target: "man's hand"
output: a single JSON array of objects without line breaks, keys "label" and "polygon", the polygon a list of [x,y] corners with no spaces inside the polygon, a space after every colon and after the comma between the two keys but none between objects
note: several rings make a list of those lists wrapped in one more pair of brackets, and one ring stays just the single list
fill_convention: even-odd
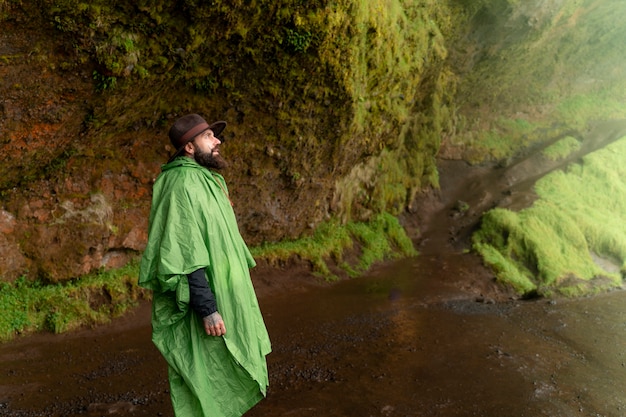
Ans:
[{"label": "man's hand", "polygon": [[225,334],[226,330],[225,325],[221,316],[218,311],[211,314],[203,318],[203,322],[205,331],[207,335],[214,336],[221,336]]}]

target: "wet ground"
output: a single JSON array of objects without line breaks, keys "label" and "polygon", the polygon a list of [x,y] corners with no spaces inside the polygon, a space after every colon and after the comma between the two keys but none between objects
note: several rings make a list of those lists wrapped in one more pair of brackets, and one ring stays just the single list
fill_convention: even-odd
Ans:
[{"label": "wet ground", "polygon": [[[267,397],[246,415],[251,417],[288,416],[489,416],[626,417],[626,292],[620,291],[580,300],[519,300],[497,285],[475,256],[464,251],[465,240],[483,209],[499,204],[528,203],[533,196],[520,184],[529,177],[519,168],[500,172],[492,168],[470,168],[458,162],[441,161],[443,194],[423,199],[412,218],[428,226],[417,240],[420,256],[377,267],[365,277],[329,285],[314,283],[306,273],[296,270],[255,272],[254,279],[274,349],[268,358],[271,386]],[[38,335],[0,345],[0,416],[172,416],[165,363],[150,342],[149,304],[143,304],[131,314],[101,328],[62,335]],[[462,214],[454,210],[456,200],[469,201],[471,210]]]},{"label": "wet ground", "polygon": [[[456,292],[456,282],[465,272],[456,264],[431,256],[398,263],[357,282],[344,283],[333,289],[296,298],[286,298],[268,309],[270,324],[277,313],[282,324],[272,326],[276,351],[269,361],[274,380],[270,397],[249,414],[253,416],[521,416],[626,416],[626,397],[623,392],[626,378],[626,295],[622,292],[576,301],[545,301],[493,303]],[[432,284],[428,277],[439,276],[445,270],[451,287]]]},{"label": "wet ground", "polygon": [[[268,358],[271,385],[268,397],[247,414],[251,416],[563,416],[626,416],[626,294],[622,291],[582,300],[493,301],[462,289],[469,272],[463,254],[443,256],[426,255],[381,267],[362,279],[260,299],[275,351]],[[146,303],[131,315],[103,328],[58,336],[41,335],[0,346],[0,416],[171,416],[165,363],[150,343],[149,307]]]}]

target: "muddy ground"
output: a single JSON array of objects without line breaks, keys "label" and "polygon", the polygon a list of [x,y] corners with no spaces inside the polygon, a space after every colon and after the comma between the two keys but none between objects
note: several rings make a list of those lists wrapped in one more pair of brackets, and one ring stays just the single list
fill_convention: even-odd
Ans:
[{"label": "muddy ground", "polygon": [[[270,389],[266,398],[247,414],[254,417],[285,416],[626,416],[626,399],[622,393],[626,378],[626,299],[622,291],[582,300],[522,300],[498,283],[477,257],[465,251],[468,237],[483,211],[496,205],[520,207],[534,200],[530,187],[534,180],[557,166],[526,162],[540,157],[533,152],[508,167],[471,167],[460,161],[440,161],[441,191],[424,195],[413,211],[403,218],[407,229],[414,232],[420,256],[376,267],[364,277],[328,284],[312,276],[305,265],[291,265],[281,270],[262,267],[253,271],[253,279],[274,349],[268,357]],[[133,312],[107,326],[60,335],[41,334],[0,345],[0,416],[172,416],[165,363],[150,342],[150,305],[144,302]],[[624,124],[615,129],[607,127],[594,143],[600,147],[609,137],[623,136]],[[459,212],[457,201],[467,202],[471,210]]]}]

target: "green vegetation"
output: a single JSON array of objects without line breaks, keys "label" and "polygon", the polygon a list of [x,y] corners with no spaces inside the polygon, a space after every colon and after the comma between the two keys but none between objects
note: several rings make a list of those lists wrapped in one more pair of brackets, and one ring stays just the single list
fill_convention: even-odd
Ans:
[{"label": "green vegetation", "polygon": [[108,90],[114,89],[117,83],[117,77],[110,77],[104,76],[97,71],[93,71],[93,78],[95,82],[96,91],[100,92]]},{"label": "green vegetation", "polygon": [[[512,285],[520,294],[526,294],[580,296],[620,286],[626,274],[626,171],[626,137],[609,146],[585,157],[580,164],[573,164],[565,171],[557,171],[541,179],[536,185],[536,192],[540,198],[533,206],[518,213],[503,209],[490,210],[483,218],[481,228],[473,237],[473,247],[495,271],[499,280]],[[619,272],[606,270],[597,264],[594,259],[603,259],[614,265]]]},{"label": "green vegetation", "polygon": [[579,150],[581,146],[580,142],[575,138],[571,136],[566,136],[544,149],[542,153],[545,157],[553,161],[557,161],[565,158],[574,152]]},{"label": "green vegetation", "polygon": [[[332,261],[350,276],[355,276],[366,271],[376,262],[400,257],[413,256],[417,254],[410,239],[396,218],[387,213],[381,213],[373,221],[366,223],[352,222],[342,225],[336,219],[322,224],[311,237],[302,238],[297,240],[274,243],[267,243],[251,249],[254,259],[267,261],[271,266],[296,258],[311,262],[313,272],[329,279],[336,279],[327,262]],[[359,253],[355,262],[351,263],[343,257],[353,248],[355,241],[358,245]]]},{"label": "green vegetation", "polygon": [[[435,157],[439,149],[442,133],[451,130],[453,112],[451,108],[457,80],[443,63],[448,55],[445,43],[445,35],[451,32],[449,11],[441,3],[429,1],[424,5],[396,2],[356,2],[353,16],[344,16],[340,22],[345,26],[350,18],[356,30],[347,58],[339,54],[329,60],[336,72],[341,75],[352,98],[353,121],[348,133],[340,144],[343,149],[360,150],[346,157],[351,170],[336,182],[337,214],[344,220],[362,220],[385,211],[396,214],[409,204],[417,191],[426,187],[438,185]],[[426,87],[422,83],[427,65],[436,72]]]},{"label": "green vegetation", "polygon": [[134,262],[121,269],[94,274],[62,284],[46,285],[40,282],[30,282],[23,278],[18,279],[15,283],[0,282],[0,309],[3,313],[0,317],[0,341],[6,341],[19,334],[45,330],[60,333],[81,327],[109,322],[113,318],[121,315],[137,304],[138,300],[144,296],[144,292],[136,284],[138,265]]}]

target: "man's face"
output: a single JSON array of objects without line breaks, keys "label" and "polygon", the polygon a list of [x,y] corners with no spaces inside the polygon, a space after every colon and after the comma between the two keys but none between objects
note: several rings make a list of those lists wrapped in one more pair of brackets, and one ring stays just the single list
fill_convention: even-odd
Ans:
[{"label": "man's face", "polygon": [[221,142],[218,138],[214,136],[213,132],[210,129],[195,138],[192,143],[194,150],[193,158],[199,164],[209,169],[221,169],[226,168],[228,164],[220,154],[219,151],[219,146]]}]

